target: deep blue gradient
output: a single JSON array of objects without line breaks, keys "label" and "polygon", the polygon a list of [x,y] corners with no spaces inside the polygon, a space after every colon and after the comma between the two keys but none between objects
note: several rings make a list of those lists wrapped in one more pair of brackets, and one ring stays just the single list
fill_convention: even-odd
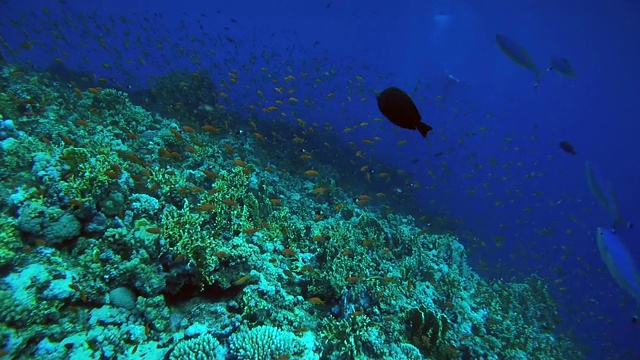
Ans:
[{"label": "deep blue gradient", "polygon": [[[60,57],[67,67],[113,80],[122,87],[143,88],[156,76],[175,70],[210,70],[216,82],[230,77],[226,74],[237,68],[240,80],[223,104],[250,117],[249,104],[259,101],[256,89],[273,98],[273,86],[262,67],[281,78],[293,73],[299,82],[296,98],[314,100],[318,105],[298,112],[307,123],[330,123],[342,143],[353,142],[371,164],[387,164],[408,172],[407,187],[415,186],[421,213],[442,216],[459,225],[454,229],[467,249],[474,268],[485,277],[516,279],[535,273],[547,280],[562,317],[559,331],[570,336],[593,359],[634,359],[640,357],[640,327],[634,327],[629,319],[638,309],[632,298],[612,281],[596,249],[596,227],[611,225],[606,212],[593,200],[585,179],[584,161],[591,161],[616,192],[621,213],[631,221],[640,222],[640,90],[640,2],[628,0],[610,2],[481,0],[437,1],[346,0],[270,1],[144,1],[140,0],[82,1],[25,1],[0,0],[0,35],[15,52],[2,50],[8,60],[32,64],[41,70]],[[435,128],[426,141],[417,133],[397,128],[385,120],[379,123],[374,91],[393,85],[405,89],[413,97],[425,121]],[[554,72],[545,72],[536,91],[534,74],[512,63],[496,46],[495,33],[502,33],[522,43],[541,69],[548,67],[552,56],[567,57],[578,75],[571,79]],[[640,229],[622,230],[620,236],[638,262],[640,258]],[[557,144],[564,139],[572,143],[578,155],[564,153]],[[353,93],[355,76],[364,78],[362,93]],[[362,144],[361,139],[383,138],[374,145]],[[54,33],[63,33],[70,42],[56,41]],[[346,133],[342,130],[364,122],[370,123]],[[26,41],[33,43],[33,50],[20,47]],[[125,39],[137,39],[126,50]],[[270,120],[258,110],[259,121]],[[324,98],[334,92],[334,101]],[[348,174],[359,169],[342,169]]]}]

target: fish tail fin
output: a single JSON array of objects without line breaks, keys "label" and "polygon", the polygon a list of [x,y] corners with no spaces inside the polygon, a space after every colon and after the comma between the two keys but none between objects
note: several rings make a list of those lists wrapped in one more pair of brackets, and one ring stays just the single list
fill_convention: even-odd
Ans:
[{"label": "fish tail fin", "polygon": [[535,82],[534,87],[537,92],[538,88],[538,87],[540,80],[541,75],[544,70],[543,68],[542,70],[540,70],[536,71],[535,76]]},{"label": "fish tail fin", "polygon": [[417,128],[421,134],[422,136],[426,138],[429,131],[433,130],[433,128],[427,124],[423,122],[419,122],[421,123],[418,123]]},{"label": "fish tail fin", "polygon": [[615,230],[619,226],[625,223],[625,220],[621,217],[617,202],[617,201],[614,189],[612,188],[610,184],[606,184],[609,194],[610,204],[610,208],[609,210],[614,220],[613,223],[613,227]]},{"label": "fish tail fin", "polygon": [[548,68],[542,69],[547,72],[548,72],[556,70],[553,66],[554,64],[553,58],[550,59],[550,64]]}]

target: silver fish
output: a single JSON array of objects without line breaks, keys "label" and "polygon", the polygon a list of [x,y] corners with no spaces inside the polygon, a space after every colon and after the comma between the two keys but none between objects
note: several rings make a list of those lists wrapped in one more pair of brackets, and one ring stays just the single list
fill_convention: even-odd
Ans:
[{"label": "silver fish", "polygon": [[198,106],[198,109],[207,112],[211,112],[215,110],[216,109],[212,106],[208,104],[202,104]]},{"label": "silver fish", "polygon": [[640,305],[640,275],[638,274],[636,265],[633,258],[624,244],[616,233],[609,229],[597,228],[597,242],[600,255],[610,273],[619,286],[625,289]]},{"label": "silver fish", "polygon": [[595,170],[591,163],[586,162],[585,167],[587,181],[592,194],[596,200],[610,215],[613,221],[613,228],[597,228],[597,244],[600,255],[606,266],[609,272],[618,285],[624,289],[640,304],[640,276],[633,258],[615,230],[622,222],[615,199],[615,196],[611,187],[607,183],[606,188],[602,187]]}]

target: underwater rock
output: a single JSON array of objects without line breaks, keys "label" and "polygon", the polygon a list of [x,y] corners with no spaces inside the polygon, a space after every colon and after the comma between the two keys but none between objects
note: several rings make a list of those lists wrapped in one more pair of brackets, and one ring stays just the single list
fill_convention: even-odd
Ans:
[{"label": "underwater rock", "polygon": [[118,287],[118,288],[111,290],[109,294],[111,304],[117,307],[124,308],[130,310],[134,309],[136,307],[136,303],[137,299],[134,293],[129,289],[125,287]]}]

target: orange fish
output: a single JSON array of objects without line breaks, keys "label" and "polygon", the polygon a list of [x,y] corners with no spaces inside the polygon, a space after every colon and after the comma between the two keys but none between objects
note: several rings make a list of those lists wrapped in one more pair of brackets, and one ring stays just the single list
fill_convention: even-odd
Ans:
[{"label": "orange fish", "polygon": [[161,234],[162,232],[162,230],[160,228],[156,227],[149,227],[151,228],[146,228],[146,230],[145,231],[152,234]]},{"label": "orange fish", "polygon": [[183,136],[178,131],[174,129],[170,129],[170,130],[173,134],[174,136],[180,140],[184,140]]},{"label": "orange fish", "polygon": [[229,257],[229,254],[225,252],[221,251],[218,251],[214,254],[220,259],[225,259]]},{"label": "orange fish", "polygon": [[215,205],[211,204],[203,204],[198,207],[199,212],[200,211],[212,211],[216,209]]},{"label": "orange fish", "polygon": [[207,132],[214,133],[218,133],[219,131],[220,130],[210,125],[205,125],[201,127],[201,129]]},{"label": "orange fish", "polygon": [[205,175],[209,178],[214,179],[218,177],[220,175],[216,172],[205,169],[203,171]]},{"label": "orange fish", "polygon": [[233,283],[235,285],[241,285],[245,283],[246,282],[251,279],[251,275],[247,275],[240,278]]},{"label": "orange fish", "polygon": [[296,254],[295,250],[289,248],[282,250],[282,254],[288,256],[296,255]]},{"label": "orange fish", "polygon": [[321,305],[325,304],[325,301],[324,301],[318,297],[313,297],[307,300],[312,303],[314,305]]},{"label": "orange fish", "polygon": [[230,199],[223,199],[222,202],[227,205],[230,206],[235,207],[239,205],[234,201]]},{"label": "orange fish", "polygon": [[312,191],[313,194],[320,195],[325,195],[328,190],[328,188],[324,187],[317,187],[319,188],[314,188]]}]

